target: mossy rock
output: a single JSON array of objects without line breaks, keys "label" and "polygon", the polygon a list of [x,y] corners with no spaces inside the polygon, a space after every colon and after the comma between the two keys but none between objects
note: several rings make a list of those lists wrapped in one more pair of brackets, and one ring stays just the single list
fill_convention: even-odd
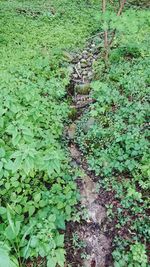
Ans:
[{"label": "mossy rock", "polygon": [[75,107],[71,107],[68,115],[69,119],[74,120],[77,118],[77,109]]},{"label": "mossy rock", "polygon": [[90,83],[87,83],[83,84],[79,84],[75,86],[75,90],[77,93],[86,95],[87,94],[91,91],[91,84]]}]

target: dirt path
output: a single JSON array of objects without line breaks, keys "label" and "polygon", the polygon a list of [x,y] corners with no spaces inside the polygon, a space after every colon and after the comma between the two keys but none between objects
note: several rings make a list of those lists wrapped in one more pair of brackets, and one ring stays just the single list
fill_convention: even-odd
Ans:
[{"label": "dirt path", "polygon": [[[68,90],[72,97],[72,104],[71,108],[76,110],[75,117],[72,122],[67,128],[67,137],[69,141],[68,143],[70,154],[72,159],[72,163],[79,167],[82,172],[83,172],[83,176],[78,185],[81,197],[81,206],[86,209],[86,219],[80,224],[75,225],[74,229],[70,229],[70,231],[75,231],[81,243],[85,245],[85,249],[87,256],[79,262],[78,257],[80,257],[81,259],[82,249],[78,250],[77,255],[73,255],[73,253],[76,254],[76,251],[72,252],[73,257],[70,262],[73,262],[71,266],[78,267],[78,266],[85,267],[103,267],[110,266],[111,258],[110,254],[111,248],[111,239],[106,234],[106,229],[107,217],[106,210],[104,205],[104,201],[100,202],[98,193],[96,191],[96,186],[95,175],[88,170],[88,166],[84,156],[80,150],[75,142],[74,138],[76,127],[76,123],[82,116],[82,115],[94,101],[89,95],[90,89],[90,83],[93,77],[93,71],[92,67],[94,62],[99,56],[99,48],[96,44],[101,37],[102,36],[98,36],[90,41],[89,41],[87,45],[83,51],[72,58],[71,66],[72,70],[71,79],[70,84]],[[67,253],[71,253],[70,251]]]}]

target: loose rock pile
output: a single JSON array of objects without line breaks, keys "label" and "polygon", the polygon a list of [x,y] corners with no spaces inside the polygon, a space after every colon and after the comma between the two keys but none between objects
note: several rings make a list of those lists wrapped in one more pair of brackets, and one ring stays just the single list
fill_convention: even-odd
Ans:
[{"label": "loose rock pile", "polygon": [[98,52],[95,44],[93,42],[87,49],[82,52],[82,54],[77,54],[73,60],[74,66],[74,71],[72,75],[72,77],[75,83],[87,83],[91,81],[93,76],[92,67],[93,63],[94,63],[98,56]]},{"label": "loose rock pile", "polygon": [[94,74],[93,67],[93,66],[95,62],[98,58],[100,53],[100,49],[102,40],[102,34],[100,34],[88,42],[83,51],[77,53],[72,55],[68,54],[65,53],[65,57],[69,58],[70,64],[70,69],[71,69],[69,91],[70,91],[73,97],[73,101],[75,108],[79,109],[80,108],[85,107],[89,104],[90,104],[95,101],[94,100],[90,98],[89,93],[91,89],[91,82],[93,79]]}]

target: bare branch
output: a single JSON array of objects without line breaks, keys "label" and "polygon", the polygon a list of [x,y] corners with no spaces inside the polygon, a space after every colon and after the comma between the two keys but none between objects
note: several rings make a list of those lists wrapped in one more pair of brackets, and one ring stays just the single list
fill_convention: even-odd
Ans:
[{"label": "bare branch", "polygon": [[120,6],[119,10],[117,14],[117,16],[120,16],[123,10],[124,6],[126,2],[126,0],[123,0]]},{"label": "bare branch", "polygon": [[[126,0],[124,0],[120,3],[120,7],[118,11],[117,16],[120,16],[123,10],[124,6],[126,2]],[[109,46],[111,46],[111,43],[112,45],[116,32],[116,28],[113,32],[112,37],[109,43]]]}]

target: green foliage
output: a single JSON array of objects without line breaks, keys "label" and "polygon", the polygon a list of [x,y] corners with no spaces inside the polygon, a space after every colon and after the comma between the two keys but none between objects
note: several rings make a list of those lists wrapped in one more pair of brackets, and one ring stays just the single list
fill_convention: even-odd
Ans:
[{"label": "green foliage", "polygon": [[138,242],[133,245],[130,246],[130,251],[126,253],[118,250],[115,250],[113,253],[114,261],[115,259],[114,266],[117,267],[123,267],[127,266],[132,267],[146,267],[148,266],[148,262],[146,254],[146,249],[144,245]]},{"label": "green foliage", "polygon": [[[24,266],[27,259],[42,257],[47,259],[47,266],[64,266],[65,257],[64,244],[65,223],[73,218],[74,207],[77,203],[78,197],[76,187],[73,181],[74,175],[68,164],[69,160],[62,144],[63,126],[68,117],[68,104],[64,98],[66,93],[65,88],[69,81],[67,66],[63,61],[63,50],[75,49],[77,45],[82,46],[88,36],[99,28],[99,15],[96,4],[92,7],[83,2],[67,1],[67,6],[65,0],[51,1],[1,1],[0,8],[3,12],[0,13],[1,30],[0,35],[0,49],[1,57],[0,74],[1,82],[0,87],[1,91],[0,96],[0,239],[1,243],[0,250],[0,265],[7,267]],[[12,255],[16,257],[18,261],[14,259]]]},{"label": "green foliage", "polygon": [[[149,61],[150,57],[149,44],[149,11],[133,11],[128,10],[118,19],[112,18],[112,29],[117,28],[117,34],[114,42],[115,46],[110,53],[110,66],[108,70],[104,69],[103,63],[99,62],[95,65],[96,77],[97,81],[93,82],[93,88],[92,97],[96,99],[96,103],[92,105],[90,110],[84,116],[78,124],[77,141],[80,147],[87,155],[87,160],[91,170],[94,170],[97,175],[101,177],[100,183],[105,189],[114,191],[116,199],[119,200],[120,206],[114,215],[115,208],[114,204],[108,207],[108,213],[112,218],[116,216],[118,220],[116,226],[120,235],[124,230],[128,233],[124,235],[120,243],[116,242],[115,245],[119,248],[125,238],[129,239],[128,247],[122,249],[119,253],[117,262],[117,254],[114,254],[115,261],[116,266],[147,266],[146,248],[143,243],[149,242],[150,235],[149,230],[149,226],[148,209],[149,205],[148,196],[150,181],[150,177],[149,168],[150,164],[149,149],[149,124],[148,120],[149,108]],[[93,126],[87,129],[89,119],[94,121]],[[142,255],[142,263],[138,257],[138,253]],[[110,24],[110,18],[108,14],[108,19]],[[134,21],[133,26],[131,21]]]},{"label": "green foliage", "polygon": [[18,267],[19,265],[17,261],[14,257],[10,256],[12,257],[9,256],[10,247],[5,244],[6,243],[1,242],[0,245],[0,267]]}]

